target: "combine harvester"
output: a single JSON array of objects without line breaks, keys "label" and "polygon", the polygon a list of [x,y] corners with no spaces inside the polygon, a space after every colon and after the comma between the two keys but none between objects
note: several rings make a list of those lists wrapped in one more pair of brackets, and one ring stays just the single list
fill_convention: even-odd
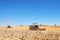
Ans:
[{"label": "combine harvester", "polygon": [[47,29],[45,28],[39,28],[39,25],[36,23],[32,23],[34,24],[30,25],[30,30],[35,30],[38,31],[36,30],[44,31]]}]

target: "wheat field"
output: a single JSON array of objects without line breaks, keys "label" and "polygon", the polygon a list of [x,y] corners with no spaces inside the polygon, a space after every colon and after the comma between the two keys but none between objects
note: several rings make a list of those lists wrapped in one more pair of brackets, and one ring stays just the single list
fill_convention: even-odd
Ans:
[{"label": "wheat field", "polygon": [[[58,28],[54,27],[44,27],[47,30],[42,31],[38,30],[40,31],[29,30],[29,27],[27,26],[23,26],[25,27],[17,27],[7,28],[1,27],[0,30],[0,40],[60,40],[60,27],[56,27]],[[44,28],[40,27],[38,28]]]}]

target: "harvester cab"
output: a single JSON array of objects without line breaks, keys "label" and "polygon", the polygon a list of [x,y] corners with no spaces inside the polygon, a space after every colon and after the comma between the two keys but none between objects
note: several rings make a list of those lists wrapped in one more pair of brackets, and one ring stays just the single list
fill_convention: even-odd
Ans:
[{"label": "harvester cab", "polygon": [[7,28],[11,28],[10,24],[9,26],[8,24]]},{"label": "harvester cab", "polygon": [[39,28],[37,27],[39,27],[37,23],[32,23],[34,24],[30,25],[30,30],[35,30]]}]

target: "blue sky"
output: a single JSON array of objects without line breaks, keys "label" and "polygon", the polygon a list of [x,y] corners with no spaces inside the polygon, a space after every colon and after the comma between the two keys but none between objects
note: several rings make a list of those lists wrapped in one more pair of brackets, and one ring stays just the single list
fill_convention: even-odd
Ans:
[{"label": "blue sky", "polygon": [[26,25],[30,24],[34,22],[36,22],[40,24],[45,24],[50,25],[55,24],[60,25],[60,0],[0,0],[0,25],[22,25],[20,24]]}]

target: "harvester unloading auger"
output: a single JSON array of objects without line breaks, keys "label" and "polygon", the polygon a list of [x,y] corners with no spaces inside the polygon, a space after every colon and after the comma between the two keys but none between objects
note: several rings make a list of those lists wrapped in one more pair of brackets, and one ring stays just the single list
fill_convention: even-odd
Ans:
[{"label": "harvester unloading auger", "polygon": [[30,25],[30,30],[38,30],[43,31],[47,29],[45,28],[39,28],[39,25],[36,23],[32,23],[34,24]]}]

